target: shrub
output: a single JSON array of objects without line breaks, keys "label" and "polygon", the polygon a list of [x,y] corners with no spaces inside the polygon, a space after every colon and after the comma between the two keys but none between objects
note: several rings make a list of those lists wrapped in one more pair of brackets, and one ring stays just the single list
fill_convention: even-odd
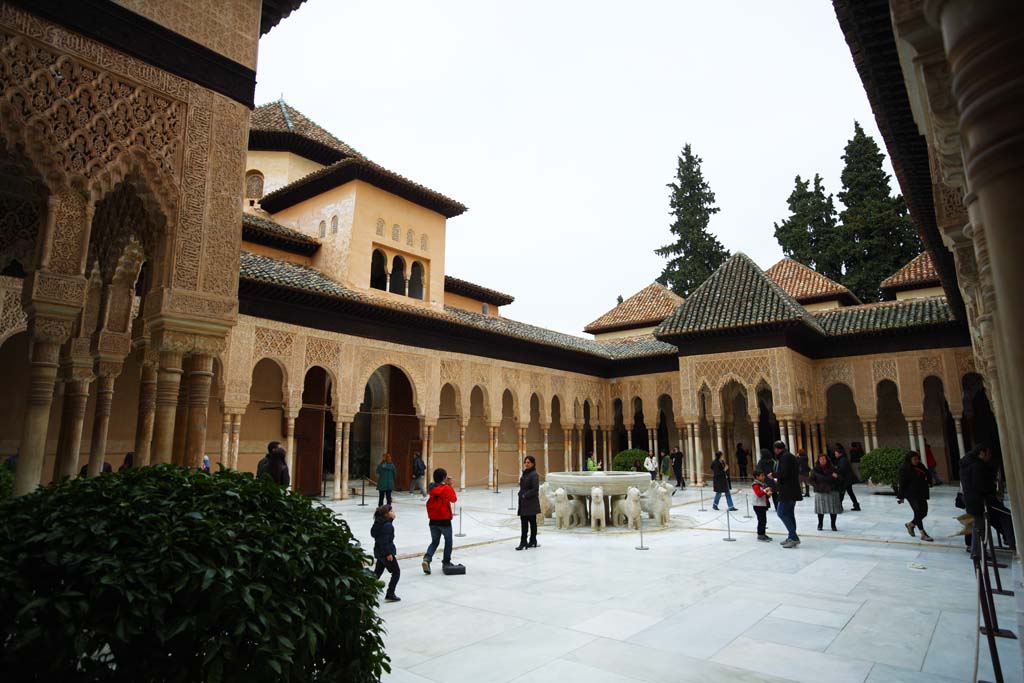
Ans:
[{"label": "shrub", "polygon": [[877,484],[895,484],[898,479],[898,471],[904,460],[906,453],[904,449],[892,447],[880,447],[864,455],[861,460],[859,466],[862,479],[872,481]]},{"label": "shrub", "polygon": [[91,478],[66,479],[0,505],[0,665],[9,680],[86,681],[374,681],[389,668],[382,641],[382,622],[376,614],[379,584],[366,566],[367,558],[346,524],[327,509],[266,479],[228,470],[213,474],[166,464]]},{"label": "shrub", "polygon": [[11,497],[13,489],[13,472],[0,462],[0,502],[1,502]]},{"label": "shrub", "polygon": [[616,471],[632,471],[635,462],[639,461],[642,467],[644,459],[649,455],[646,451],[639,449],[628,449],[620,452],[613,457],[613,469]]}]

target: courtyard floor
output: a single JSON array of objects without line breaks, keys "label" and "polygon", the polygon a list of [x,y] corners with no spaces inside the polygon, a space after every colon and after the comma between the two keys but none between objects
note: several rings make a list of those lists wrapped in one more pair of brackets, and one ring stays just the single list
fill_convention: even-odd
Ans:
[{"label": "courtyard floor", "polygon": [[[403,602],[382,605],[393,672],[385,681],[452,682],[581,680],[593,683],[620,681],[790,681],[844,683],[971,681],[974,662],[976,606],[974,576],[961,537],[947,538],[958,529],[953,487],[934,488],[926,526],[937,541],[927,544],[909,536],[903,525],[912,515],[908,505],[857,486],[863,511],[839,516],[839,532],[817,531],[812,498],[796,505],[801,547],[782,550],[783,526],[769,510],[770,543],[756,542],[742,492],[734,501],[741,510],[731,516],[733,542],[724,542],[727,519],[706,500],[701,513],[698,490],[677,491],[669,529],[644,525],[644,552],[637,532],[555,531],[550,520],[539,531],[540,548],[515,553],[519,530],[509,491],[466,490],[460,497],[463,537],[455,539],[454,561],[467,565],[466,576],[443,576],[438,549],[430,577],[422,573],[419,560],[430,538],[420,495],[395,493],[396,538],[403,575],[397,591]],[[367,506],[359,507],[359,497],[328,506],[341,513],[366,547],[373,547],[369,532],[377,491],[367,490]],[[1020,641],[998,639],[1006,681],[1022,682]],[[996,596],[1000,626],[1017,631],[1016,598]],[[993,680],[985,639],[981,640],[979,677]],[[1004,570],[1003,581],[1024,595],[1016,570]]]}]

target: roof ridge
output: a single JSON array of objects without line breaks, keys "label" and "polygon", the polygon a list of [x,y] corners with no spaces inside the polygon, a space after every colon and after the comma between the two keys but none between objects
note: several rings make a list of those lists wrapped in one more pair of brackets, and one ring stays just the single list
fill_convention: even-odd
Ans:
[{"label": "roof ridge", "polygon": [[288,104],[287,106],[282,97],[278,101],[279,106],[287,126],[289,130],[294,132],[294,124],[288,112]]}]

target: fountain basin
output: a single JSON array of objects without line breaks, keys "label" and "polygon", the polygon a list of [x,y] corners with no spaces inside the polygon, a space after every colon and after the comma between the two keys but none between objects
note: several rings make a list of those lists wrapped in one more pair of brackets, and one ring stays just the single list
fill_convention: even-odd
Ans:
[{"label": "fountain basin", "polygon": [[591,488],[597,486],[602,488],[605,497],[626,495],[628,488],[635,487],[642,492],[649,488],[651,481],[650,475],[642,472],[621,472],[587,471],[585,472],[549,472],[544,480],[550,485],[552,492],[562,487],[568,495],[585,496],[590,496]]}]

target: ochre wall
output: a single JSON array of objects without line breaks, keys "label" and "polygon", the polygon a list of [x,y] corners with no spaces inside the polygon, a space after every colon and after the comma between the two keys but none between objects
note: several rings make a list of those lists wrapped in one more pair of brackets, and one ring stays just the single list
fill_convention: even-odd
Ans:
[{"label": "ochre wall", "polygon": [[249,150],[247,154],[246,171],[260,171],[264,177],[264,195],[272,191],[291,183],[323,167],[323,165],[290,152],[272,151],[259,151]]},{"label": "ochre wall", "polygon": [[[482,307],[484,302],[468,297],[450,292],[444,291],[444,305],[475,313],[482,314]],[[487,315],[490,317],[500,317],[498,311],[499,307],[488,303],[488,311]]]}]

